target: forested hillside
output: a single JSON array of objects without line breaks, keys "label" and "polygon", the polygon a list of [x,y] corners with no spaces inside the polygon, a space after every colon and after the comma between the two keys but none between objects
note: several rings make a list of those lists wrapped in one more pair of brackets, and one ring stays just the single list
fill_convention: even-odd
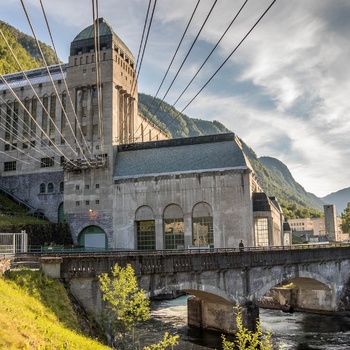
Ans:
[{"label": "forested hillside", "polygon": [[[13,50],[21,66],[25,70],[40,67],[45,65],[41,57],[40,52],[36,44],[35,39],[21,32],[15,28],[0,20],[0,29],[6,39],[6,42],[1,35],[0,38],[0,74],[6,74],[19,71],[21,70],[18,65],[9,47]],[[40,42],[40,45],[48,65],[50,65],[58,63],[54,52],[50,46]]]},{"label": "forested hillside", "polygon": [[217,121],[212,121],[214,122],[204,120],[191,118],[185,115],[180,113],[173,107],[167,103],[163,102],[159,99],[139,92],[139,105],[138,103],[139,112],[145,116],[158,126],[164,130],[173,138],[189,137],[230,132],[224,125]]}]

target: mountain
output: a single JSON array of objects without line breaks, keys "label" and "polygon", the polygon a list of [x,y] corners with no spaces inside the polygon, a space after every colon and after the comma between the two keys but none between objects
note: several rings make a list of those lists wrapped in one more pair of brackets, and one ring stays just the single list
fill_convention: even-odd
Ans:
[{"label": "mountain", "polygon": [[159,99],[139,92],[138,99],[138,108],[140,113],[150,120],[156,125],[168,133],[173,138],[189,137],[213,134],[217,134],[231,132],[224,125],[217,121],[207,121],[199,119],[190,118],[184,114],[179,113],[176,109],[167,103],[163,102]]},{"label": "mountain", "polygon": [[[0,28],[9,45],[14,52],[23,69],[26,70],[44,66],[44,62],[38,49],[34,38],[23,33],[6,23],[7,22],[0,21]],[[18,65],[3,37],[1,35],[0,46],[0,74],[6,74],[19,71],[21,70]],[[51,47],[39,41],[42,52],[48,65],[52,65],[58,63],[54,52]]]},{"label": "mountain", "polygon": [[[295,181],[287,167],[277,159],[269,157],[257,157],[254,151],[242,141],[244,151],[249,159],[259,180],[260,185],[269,196],[275,196],[281,201],[288,203],[294,203],[301,207],[322,210],[325,203],[314,195],[305,191],[303,187]],[[138,110],[147,118],[162,129],[166,131],[171,137],[176,138],[214,134],[231,132],[224,125],[217,121],[209,121],[191,118],[186,115],[179,112],[173,107],[157,98],[139,92]],[[43,61],[40,57],[35,41],[32,37],[24,34],[8,24],[4,22],[0,21],[0,27],[10,45],[21,63],[23,69],[29,69],[43,66]],[[14,59],[4,40],[0,40],[0,73],[3,74],[20,71]],[[55,54],[51,48],[47,44],[40,43],[48,64],[55,64]],[[328,200],[333,201],[333,197],[330,198],[324,197]],[[338,209],[343,207],[341,204]]]},{"label": "mountain", "polygon": [[346,204],[350,202],[350,187],[349,187],[330,194],[322,198],[321,199],[327,204],[335,204],[337,212],[340,215],[344,210],[347,206],[348,205]]}]

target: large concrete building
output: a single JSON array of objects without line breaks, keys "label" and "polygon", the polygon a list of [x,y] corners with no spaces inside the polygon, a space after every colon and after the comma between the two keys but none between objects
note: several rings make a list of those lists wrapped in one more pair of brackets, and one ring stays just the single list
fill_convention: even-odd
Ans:
[{"label": "large concrete building", "polygon": [[70,225],[75,243],[92,248],[155,249],[178,249],[197,247],[236,247],[242,238],[248,246],[280,245],[289,240],[283,237],[283,214],[275,198],[268,198],[259,186],[252,168],[243,151],[237,136],[232,133],[228,134],[170,140],[166,134],[137,112],[137,87],[134,58],[127,47],[104,20],[99,19],[99,40],[96,40],[96,26],[88,26],[76,36],[71,44],[68,64],[41,68],[4,76],[0,85],[0,189],[20,199],[34,209],[40,208],[51,221],[66,220]]}]

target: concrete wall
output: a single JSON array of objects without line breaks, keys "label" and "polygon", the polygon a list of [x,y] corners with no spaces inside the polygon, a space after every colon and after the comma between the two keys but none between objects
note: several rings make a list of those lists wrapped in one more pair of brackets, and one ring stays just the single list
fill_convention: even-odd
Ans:
[{"label": "concrete wall", "polygon": [[175,204],[180,207],[184,215],[185,233],[185,246],[192,245],[192,212],[197,203],[206,203],[212,208],[214,229],[214,247],[238,247],[239,242],[242,238],[250,247],[254,244],[252,206],[250,187],[250,174],[232,171],[208,172],[200,174],[187,174],[160,176],[152,176],[145,178],[138,178],[116,181],[114,188],[114,200],[113,204],[116,247],[131,249],[137,248],[136,242],[135,221],[136,211],[143,206],[147,206],[154,213],[157,241],[157,249],[163,249],[163,214],[166,207],[171,204]]}]

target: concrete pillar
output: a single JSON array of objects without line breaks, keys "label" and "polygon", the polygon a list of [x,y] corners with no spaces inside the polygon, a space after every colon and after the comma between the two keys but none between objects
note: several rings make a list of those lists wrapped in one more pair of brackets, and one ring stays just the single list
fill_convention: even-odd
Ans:
[{"label": "concrete pillar", "polygon": [[40,265],[40,267],[44,274],[49,277],[58,279],[61,278],[61,266],[63,259],[60,257],[43,257],[39,259]]},{"label": "concrete pillar", "polygon": [[[210,302],[194,297],[188,298],[188,325],[193,327],[223,332],[229,334],[235,334],[238,329],[236,324],[237,310],[231,302],[224,303]],[[249,330],[256,331],[256,324],[259,318],[259,308],[254,302],[247,302],[246,304],[240,307],[243,326]]]}]

